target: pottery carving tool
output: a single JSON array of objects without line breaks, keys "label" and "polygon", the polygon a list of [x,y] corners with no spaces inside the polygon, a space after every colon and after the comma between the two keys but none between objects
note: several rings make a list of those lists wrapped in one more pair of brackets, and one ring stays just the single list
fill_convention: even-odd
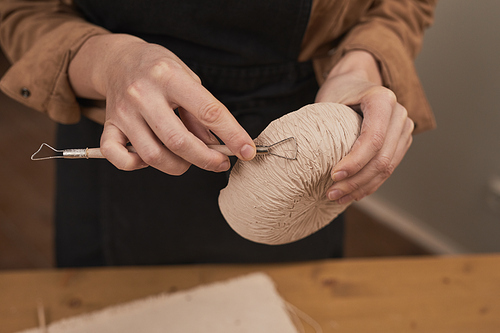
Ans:
[{"label": "pottery carving tool", "polygon": [[[60,150],[52,147],[46,143],[42,143],[39,149],[31,156],[31,160],[44,160],[57,158],[72,159],[104,158],[99,148],[67,149]],[[259,155],[271,155],[290,160],[295,160],[297,156],[297,143],[294,137],[291,137],[284,139],[270,145],[256,145],[256,153]],[[226,145],[208,145],[208,147],[229,156],[235,156]],[[50,150],[48,155],[42,155],[41,150],[46,147]],[[131,152],[135,153],[136,151],[133,146],[126,146],[130,153]]]}]

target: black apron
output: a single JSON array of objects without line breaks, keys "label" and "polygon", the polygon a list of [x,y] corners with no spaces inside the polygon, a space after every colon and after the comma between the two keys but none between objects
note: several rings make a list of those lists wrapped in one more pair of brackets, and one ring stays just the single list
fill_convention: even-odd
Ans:
[{"label": "black apron", "polygon": [[[339,257],[342,253],[343,225],[342,218],[338,218],[331,224],[305,239],[286,245],[263,245],[246,240],[234,232],[225,221],[218,208],[218,194],[227,184],[228,173],[216,173],[205,171],[193,166],[182,176],[170,176],[151,168],[128,172],[118,170],[106,160],[57,161],[56,253],[58,266],[137,265],[155,264],[282,262]],[[88,20],[114,32],[129,33],[166,47],[182,59],[201,79],[205,87],[228,108],[252,137],[256,137],[271,121],[314,101],[318,89],[311,63],[297,63],[303,35],[309,19],[311,0],[192,1],[76,0],[76,4]],[[83,118],[78,125],[58,125],[58,144],[60,148],[98,146],[103,127]]]}]

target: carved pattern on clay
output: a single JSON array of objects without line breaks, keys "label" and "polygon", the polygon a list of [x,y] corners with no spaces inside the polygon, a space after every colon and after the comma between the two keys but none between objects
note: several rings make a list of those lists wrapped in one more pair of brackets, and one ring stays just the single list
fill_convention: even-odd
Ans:
[{"label": "carved pattern on clay", "polygon": [[252,161],[238,161],[231,172],[228,186],[219,193],[219,204],[222,214],[231,227],[242,236],[253,241],[266,244],[282,244],[291,242],[304,238],[325,226],[349,206],[329,201],[326,197],[326,190],[332,185],[331,170],[351,149],[360,132],[361,117],[350,108],[344,105],[332,103],[315,103],[302,108],[270,123],[254,142],[267,145],[289,137],[296,137],[297,151],[297,160],[288,160],[274,156],[258,156]]}]

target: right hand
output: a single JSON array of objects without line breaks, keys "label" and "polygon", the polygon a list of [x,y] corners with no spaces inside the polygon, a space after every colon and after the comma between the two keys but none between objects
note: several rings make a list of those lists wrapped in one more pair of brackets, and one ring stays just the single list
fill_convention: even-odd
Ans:
[{"label": "right hand", "polygon": [[[221,103],[202,86],[199,78],[173,53],[161,46],[147,43],[140,39],[129,35],[111,34],[91,37],[81,48],[70,63],[69,72],[70,81],[75,92],[80,97],[96,99],[106,99],[106,118],[101,139],[101,151],[106,158],[118,168],[124,170],[132,170],[152,166],[168,174],[175,175],[183,174],[193,164],[205,170],[219,172],[228,170],[230,166],[228,157],[212,149],[208,149],[207,144],[219,144],[212,132],[217,135],[239,159],[250,160],[255,156],[255,145],[251,138],[222,103]],[[125,146],[129,141],[138,153],[129,153]],[[180,118],[173,112],[176,108],[179,112]]]}]

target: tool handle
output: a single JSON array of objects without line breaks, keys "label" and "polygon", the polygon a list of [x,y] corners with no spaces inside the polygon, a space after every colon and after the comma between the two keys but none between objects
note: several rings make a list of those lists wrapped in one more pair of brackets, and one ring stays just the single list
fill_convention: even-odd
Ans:
[{"label": "tool handle", "polygon": [[[89,158],[105,158],[102,154],[100,150],[100,148],[87,148],[86,151],[86,157]],[[126,146],[126,147],[129,152],[136,153],[136,151],[134,147],[132,146]]]},{"label": "tool handle", "polygon": [[[229,148],[227,146],[223,145],[208,145],[209,148],[215,150],[228,156],[234,156],[235,154],[231,152]],[[100,148],[88,148],[86,151],[86,157],[89,158],[104,158],[100,150]],[[128,151],[133,153],[137,152],[133,146],[127,146]]]},{"label": "tool handle", "polygon": [[211,149],[213,149],[219,152],[228,156],[234,156],[235,154],[231,152],[231,151],[227,146],[223,145],[206,145]]}]

